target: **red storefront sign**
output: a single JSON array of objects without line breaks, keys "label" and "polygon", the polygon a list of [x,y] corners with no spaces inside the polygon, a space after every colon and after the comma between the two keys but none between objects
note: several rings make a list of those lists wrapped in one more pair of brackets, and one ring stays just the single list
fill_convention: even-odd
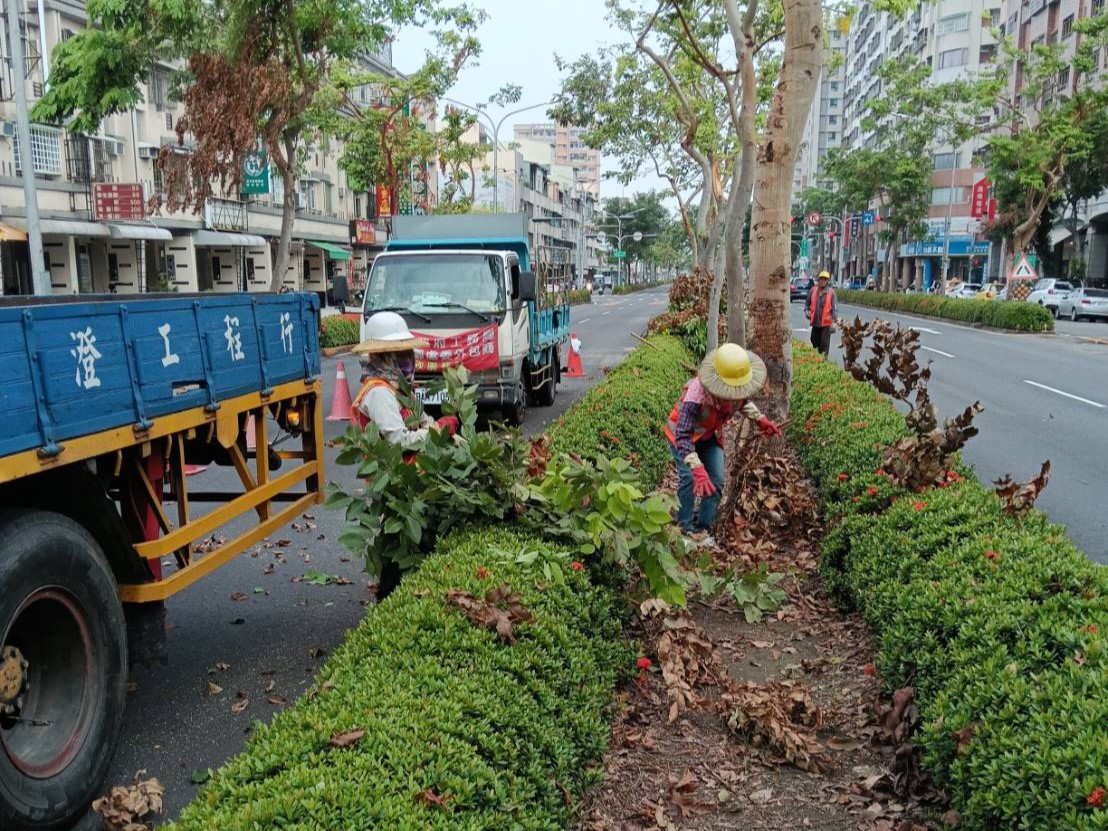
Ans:
[{"label": "red storefront sign", "polygon": [[351,221],[349,226],[350,240],[352,246],[373,246],[376,242],[376,231],[375,226],[372,222],[362,219],[356,219]]},{"label": "red storefront sign", "polygon": [[377,216],[382,217],[392,215],[392,200],[389,186],[379,185],[376,188],[376,194]]},{"label": "red storefront sign", "polygon": [[94,220],[143,220],[147,214],[142,184],[93,183]]},{"label": "red storefront sign", "polygon": [[425,350],[416,350],[416,371],[438,373],[447,368],[462,365],[469,371],[481,371],[499,367],[498,327],[493,324],[446,337],[441,337],[425,333],[413,332],[415,336],[427,341],[431,345]]},{"label": "red storefront sign", "polygon": [[986,179],[982,179],[973,186],[971,193],[971,216],[975,218],[980,218],[985,216],[988,210],[988,193],[991,183]]}]

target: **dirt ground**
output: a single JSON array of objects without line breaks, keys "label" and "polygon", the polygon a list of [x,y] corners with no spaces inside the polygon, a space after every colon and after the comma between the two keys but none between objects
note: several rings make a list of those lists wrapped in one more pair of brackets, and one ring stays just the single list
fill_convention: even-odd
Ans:
[{"label": "dirt ground", "polygon": [[[771,571],[792,571],[781,585],[789,593],[787,606],[751,624],[732,600],[691,601],[686,616],[646,615],[641,626],[642,654],[652,662],[621,694],[621,711],[613,726],[604,779],[580,804],[574,831],[714,831],[725,829],[818,829],[822,831],[916,831],[956,827],[957,819],[918,772],[918,753],[910,743],[910,731],[917,719],[910,690],[898,692],[893,703],[880,700],[880,683],[873,673],[873,646],[862,620],[837,610],[821,589],[815,553],[820,535],[810,486],[802,481],[803,499],[791,484],[790,503],[797,509],[777,516],[772,528],[751,526],[735,512],[736,536],[712,553],[718,569],[731,562],[744,570],[766,561]],[[792,752],[781,736],[796,734],[806,742],[813,758]],[[662,643],[669,626],[679,626],[685,658],[676,658],[672,640]],[[781,482],[762,480],[745,485],[762,491],[746,495],[760,501]],[[745,713],[734,730],[727,725],[735,694],[746,696],[737,709]],[[782,476],[796,476],[795,461],[778,463]],[[784,702],[780,709],[759,707],[764,700]],[[684,704],[673,704],[685,689]]]}]

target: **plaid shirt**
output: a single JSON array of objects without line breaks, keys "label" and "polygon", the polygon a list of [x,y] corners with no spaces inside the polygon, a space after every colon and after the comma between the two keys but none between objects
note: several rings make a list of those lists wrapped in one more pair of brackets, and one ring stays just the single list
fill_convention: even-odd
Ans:
[{"label": "plaid shirt", "polygon": [[[690,384],[679,406],[675,434],[675,445],[679,455],[683,459],[695,451],[693,436],[695,429],[700,422],[702,407],[715,407],[715,403],[701,387],[697,380]],[[752,402],[744,401],[741,408],[744,415],[753,420],[761,418],[762,414]],[[728,419],[724,419],[721,424],[726,424]],[[718,439],[718,434],[713,437]]]}]

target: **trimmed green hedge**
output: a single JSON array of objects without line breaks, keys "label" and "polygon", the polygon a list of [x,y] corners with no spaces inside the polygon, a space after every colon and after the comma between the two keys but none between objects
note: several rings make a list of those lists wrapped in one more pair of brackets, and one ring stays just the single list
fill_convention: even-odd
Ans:
[{"label": "trimmed green hedge", "polygon": [[358,323],[340,315],[332,315],[321,320],[320,346],[324,348],[329,348],[357,344],[360,337],[360,328]]},{"label": "trimmed green hedge", "polygon": [[669,414],[690,374],[683,364],[692,362],[692,356],[677,338],[669,336],[653,336],[613,370],[604,381],[588,393],[562,416],[549,430],[553,452],[575,453],[590,459],[598,455],[629,457],[638,468],[644,485],[651,489],[660,482],[671,462],[671,454],[663,430]]},{"label": "trimmed green hedge", "polygon": [[618,286],[613,289],[613,294],[622,295],[657,287],[665,284],[669,281],[661,280],[652,282],[633,284],[626,284]]},{"label": "trimmed green hedge", "polygon": [[917,689],[925,725],[921,736],[927,767],[961,813],[961,828],[1087,831],[1108,829],[1108,798],[1097,808],[1095,792],[1108,784],[1108,571],[1091,563],[1066,537],[1065,530],[1035,511],[1021,520],[1004,516],[999,499],[960,466],[948,487],[910,494],[893,488],[879,470],[882,449],[906,430],[903,418],[888,401],[806,347],[796,346],[789,436],[822,493],[830,531],[823,544],[823,570],[828,585],[841,600],[858,608],[874,632],[880,648],[879,669],[889,690],[910,684]]},{"label": "trimmed green hedge", "polygon": [[978,323],[992,327],[1025,332],[1049,332],[1055,330],[1052,314],[1040,305],[1016,301],[984,300],[949,298],[928,294],[897,294],[835,289],[840,302],[879,308],[889,311],[909,313],[970,323]]},{"label": "trimmed green hedge", "polygon": [[[327,831],[351,829],[554,829],[568,826],[574,800],[597,778],[591,767],[607,748],[609,716],[617,677],[630,672],[634,654],[622,645],[618,609],[610,592],[590,584],[586,571],[566,570],[565,586],[542,580],[542,557],[555,555],[552,546],[504,529],[460,533],[444,541],[434,556],[364,620],[325,664],[312,691],[267,726],[258,725],[245,751],[220,769],[170,829],[174,831],[241,831],[280,828]],[[517,643],[510,645],[471,623],[443,598],[455,588],[479,595],[504,583],[518,593],[537,621],[516,626]],[[362,740],[342,750],[328,746],[333,735],[364,729]],[[522,567],[515,559],[522,552],[539,552],[536,566]],[[445,800],[441,806],[419,796],[428,792]]]}]

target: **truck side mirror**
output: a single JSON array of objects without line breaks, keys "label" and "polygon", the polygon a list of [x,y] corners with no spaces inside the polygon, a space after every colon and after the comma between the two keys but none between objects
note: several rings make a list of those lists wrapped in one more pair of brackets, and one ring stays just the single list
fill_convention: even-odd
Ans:
[{"label": "truck side mirror", "polygon": [[532,272],[521,272],[519,277],[518,294],[518,299],[522,302],[535,302],[537,299],[537,280],[536,275]]}]

